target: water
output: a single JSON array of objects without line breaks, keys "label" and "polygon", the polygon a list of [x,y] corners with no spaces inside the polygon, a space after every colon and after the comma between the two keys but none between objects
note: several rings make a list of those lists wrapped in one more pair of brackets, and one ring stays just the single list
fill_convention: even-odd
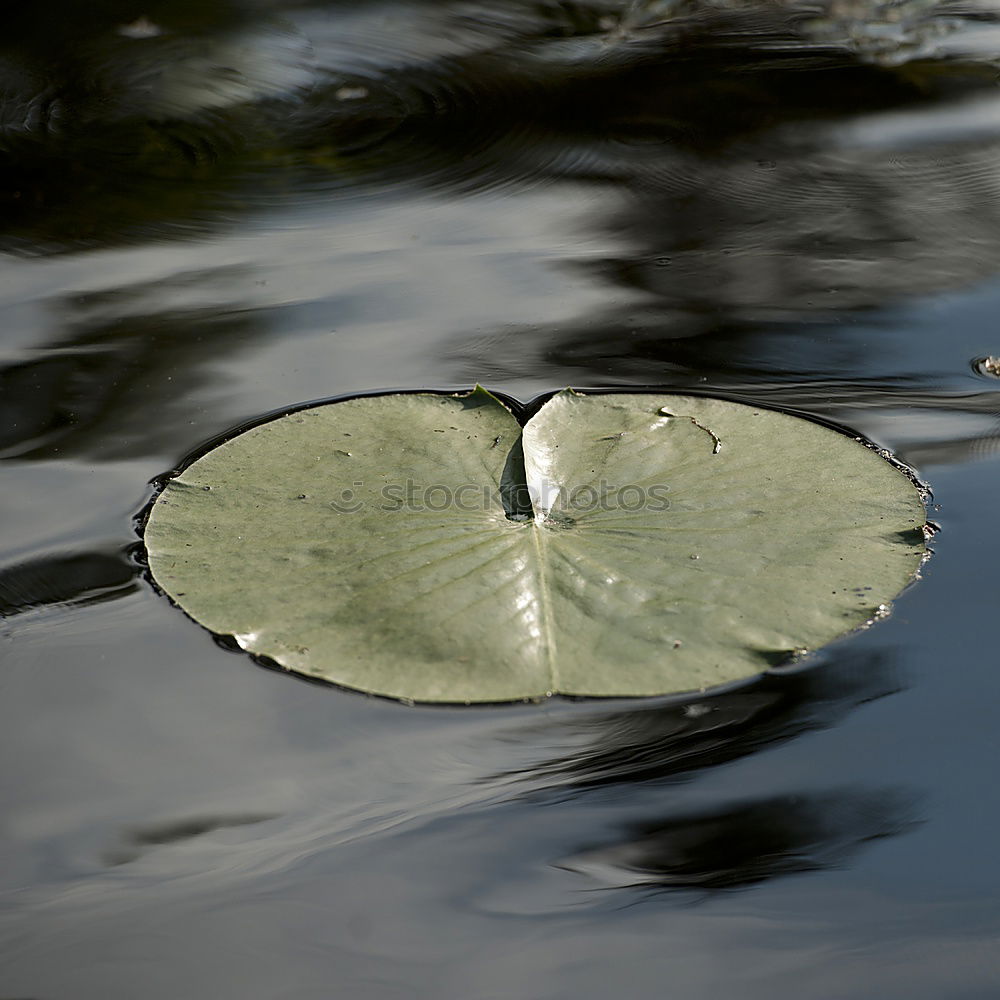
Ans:
[{"label": "water", "polygon": [[[999,993],[996,751],[1000,384],[981,360],[1000,354],[998,20],[993,7],[830,3],[825,9],[744,4],[168,3],[67,5],[9,12],[0,51],[0,345],[0,715],[3,865],[0,869],[0,996],[62,1000],[374,997],[555,1000],[639,995],[979,1000]],[[136,577],[129,552],[150,480],[226,429],[276,408],[342,393],[403,388],[464,388],[478,382],[523,399],[566,385],[695,389],[837,421],[891,450],[934,487],[935,556],[884,621],[823,651],[805,667],[693,702],[568,702],[469,710],[406,707],[296,681],[220,647]]]}]

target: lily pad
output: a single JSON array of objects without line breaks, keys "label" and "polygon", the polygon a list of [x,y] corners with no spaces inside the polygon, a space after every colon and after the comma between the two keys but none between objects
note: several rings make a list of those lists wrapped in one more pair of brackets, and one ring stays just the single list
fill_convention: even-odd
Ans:
[{"label": "lily pad", "polygon": [[808,420],[717,399],[661,394],[580,394],[567,389],[548,400],[522,428],[511,409],[482,388],[466,394],[401,394],[358,398],[304,409],[254,427],[208,452],[168,482],[153,506],[144,532],[151,574],[160,587],[198,623],[295,672],[375,694],[423,702],[499,702],[552,695],[635,696],[695,690],[751,676],[803,649],[816,647],[875,618],[915,575],[925,554],[923,499],[910,478],[860,441]]}]

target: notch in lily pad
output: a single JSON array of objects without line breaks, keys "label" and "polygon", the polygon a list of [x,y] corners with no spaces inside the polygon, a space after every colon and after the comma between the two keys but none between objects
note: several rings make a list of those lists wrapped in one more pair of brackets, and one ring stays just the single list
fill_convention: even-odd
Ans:
[{"label": "notch in lily pad", "polygon": [[415,702],[477,703],[574,696],[645,696],[700,690],[748,677],[874,620],[915,576],[925,556],[923,498],[910,476],[859,440],[805,419],[719,399],[655,393],[582,394],[567,389],[551,397],[522,425],[506,403],[479,387],[460,394],[415,393],[360,397],[303,409],[256,426],[204,454],[167,483],[152,507],[144,533],[151,576],[194,621],[293,672],[369,693]]}]

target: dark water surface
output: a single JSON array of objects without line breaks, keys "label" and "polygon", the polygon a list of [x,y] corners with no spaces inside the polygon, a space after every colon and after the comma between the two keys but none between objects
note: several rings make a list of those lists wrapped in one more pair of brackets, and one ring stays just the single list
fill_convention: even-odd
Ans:
[{"label": "dark water surface", "polygon": [[[609,997],[967,1000],[1000,996],[1000,868],[996,863],[1000,682],[1000,382],[975,360],[1000,353],[1000,17],[990,4],[706,2],[222,2],[44,2],[7,11],[0,46],[0,753],[0,997],[45,1000],[603,999]],[[935,555],[888,619],[817,654],[809,666],[693,701],[569,702],[469,710],[413,708],[295,681],[228,652],[149,589],[128,556],[149,482],[214,435],[271,409],[342,393],[410,387],[464,388],[478,381],[521,398],[568,385],[696,389],[838,421],[891,449],[934,487]]]}]

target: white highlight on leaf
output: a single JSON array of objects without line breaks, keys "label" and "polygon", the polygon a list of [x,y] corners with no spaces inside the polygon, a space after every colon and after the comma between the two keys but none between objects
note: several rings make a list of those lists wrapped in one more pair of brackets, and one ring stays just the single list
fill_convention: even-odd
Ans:
[{"label": "white highlight on leaf", "polygon": [[542,473],[539,472],[536,476],[528,478],[527,486],[536,521],[544,520],[555,504],[559,497],[561,487]]}]

